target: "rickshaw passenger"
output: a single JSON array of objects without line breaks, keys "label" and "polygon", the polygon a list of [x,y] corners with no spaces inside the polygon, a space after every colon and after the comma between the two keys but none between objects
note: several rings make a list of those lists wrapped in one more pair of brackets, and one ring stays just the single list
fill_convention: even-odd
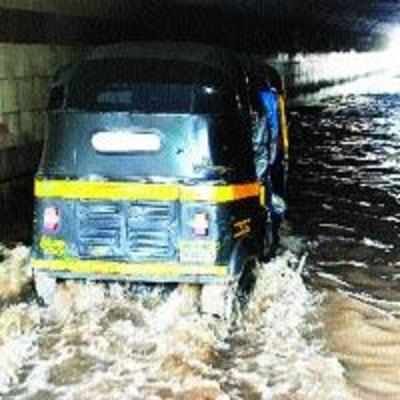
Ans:
[{"label": "rickshaw passenger", "polygon": [[279,137],[279,98],[276,89],[270,86],[266,86],[260,91],[260,95],[264,108],[266,119],[266,131],[267,141],[269,149],[269,160],[268,164],[272,165],[276,162]]},{"label": "rickshaw passenger", "polygon": [[279,187],[279,183],[274,177],[276,176],[275,171],[277,165],[279,168],[281,153],[279,150],[281,145],[279,103],[279,95],[275,88],[265,84],[259,93],[265,114],[260,130],[255,141],[255,149],[257,164],[257,171],[258,177],[265,186],[268,193],[268,206],[270,213],[272,228],[272,233],[271,254],[274,254],[279,244],[279,229],[286,210],[286,205],[282,197],[283,195]]}]

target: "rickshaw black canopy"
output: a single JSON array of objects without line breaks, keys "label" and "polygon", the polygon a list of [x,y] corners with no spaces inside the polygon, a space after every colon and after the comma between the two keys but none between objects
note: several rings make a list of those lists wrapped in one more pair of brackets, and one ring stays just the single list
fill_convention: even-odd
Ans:
[{"label": "rickshaw black canopy", "polygon": [[81,63],[65,73],[56,82],[54,91],[62,87],[62,101],[60,101],[60,93],[51,96],[50,109],[67,109],[86,111],[122,111],[155,113],[159,112],[172,113],[236,113],[239,107],[246,104],[243,98],[246,94],[243,65],[236,54],[228,50],[209,46],[181,43],[152,43],[152,42],[106,46],[97,49]]},{"label": "rickshaw black canopy", "polygon": [[[50,99],[50,132],[40,172],[42,175],[78,178],[94,175],[113,180],[148,179],[152,180],[167,179],[190,180],[205,179],[242,182],[254,180],[255,175],[251,136],[248,84],[246,70],[240,58],[235,53],[228,50],[207,46],[182,43],[128,43],[98,48],[79,64],[63,71],[56,77]],[[93,137],[96,133],[112,131],[137,133],[156,132],[162,145],[159,151],[148,152],[114,153],[100,152],[93,148]]]}]

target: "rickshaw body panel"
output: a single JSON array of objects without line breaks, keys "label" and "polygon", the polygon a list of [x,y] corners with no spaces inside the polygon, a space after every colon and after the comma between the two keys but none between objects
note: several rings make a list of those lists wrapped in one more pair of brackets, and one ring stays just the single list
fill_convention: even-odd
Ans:
[{"label": "rickshaw body panel", "polygon": [[[113,46],[98,49],[78,66],[72,67],[55,78],[50,101],[49,122],[50,129],[35,185],[36,199],[32,262],[35,273],[45,273],[54,278],[167,283],[225,283],[241,273],[238,259],[259,258],[264,250],[264,232],[266,228],[265,188],[257,181],[251,140],[252,124],[246,71],[233,53],[203,46],[141,44]],[[154,151],[118,152],[98,151],[93,139],[99,133],[152,135],[158,138],[160,148]],[[121,75],[130,84],[138,79],[141,85],[135,87],[142,95],[127,98],[123,92],[118,109],[113,109],[113,89],[108,80],[114,65],[122,65]],[[56,222],[50,232],[44,225],[50,209]],[[179,71],[189,67],[195,72],[190,81]],[[171,83],[167,91],[160,80],[164,73]],[[109,89],[96,93],[98,79]],[[153,100],[152,87],[148,80],[157,86],[157,99]],[[147,69],[153,59],[159,62],[152,72]],[[96,62],[104,69],[104,82],[100,71],[95,72]],[[128,73],[138,65],[132,82]],[[96,102],[102,95],[108,102]]]}]

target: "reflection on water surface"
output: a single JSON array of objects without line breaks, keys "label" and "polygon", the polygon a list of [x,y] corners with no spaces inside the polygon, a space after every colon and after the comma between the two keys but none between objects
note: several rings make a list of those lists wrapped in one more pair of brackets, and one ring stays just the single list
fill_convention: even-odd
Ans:
[{"label": "reflection on water surface", "polygon": [[344,366],[349,398],[364,399],[400,399],[400,348],[399,344],[400,274],[399,222],[400,218],[400,78],[389,79],[378,76],[374,81],[370,80],[336,88],[330,92],[336,96],[319,102],[317,107],[302,107],[293,113],[293,127],[295,131],[293,147],[292,183],[291,220],[297,234],[307,238],[309,252],[307,278],[315,288],[328,289],[329,295],[324,303],[322,321],[324,325],[323,332],[328,341],[328,345]]}]

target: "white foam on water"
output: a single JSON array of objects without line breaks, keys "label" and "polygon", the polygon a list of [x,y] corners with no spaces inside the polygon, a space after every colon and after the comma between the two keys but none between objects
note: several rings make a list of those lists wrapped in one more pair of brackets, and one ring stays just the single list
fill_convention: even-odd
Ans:
[{"label": "white foam on water", "polygon": [[21,245],[12,249],[8,249],[0,244],[0,303],[6,301],[18,299],[29,287],[32,281],[32,272],[29,265],[30,249],[27,247]]},{"label": "white foam on water", "polygon": [[[292,253],[287,253],[273,262],[263,267],[259,274],[255,290],[250,301],[249,308],[238,331],[234,335],[242,344],[242,348],[235,357],[236,368],[232,377],[236,379],[241,376],[243,381],[264,398],[280,398],[313,399],[317,398],[330,399],[345,399],[343,371],[337,360],[323,350],[323,343],[316,338],[312,339],[318,325],[313,318],[319,307],[321,298],[307,290],[299,274],[288,267],[293,257]],[[248,348],[252,348],[253,356],[248,358]],[[246,377],[250,374],[251,379],[246,383]]]},{"label": "white foam on water", "polygon": [[[287,236],[284,242],[292,248],[259,269],[257,283],[242,314],[235,324],[198,313],[198,291],[192,287],[178,288],[166,297],[159,290],[129,296],[120,285],[114,285],[108,289],[100,285],[68,283],[59,287],[54,303],[49,308],[40,308],[35,302],[3,308],[0,315],[0,354],[8,355],[0,357],[0,392],[17,400],[50,397],[66,400],[85,399],[216,399],[220,400],[253,398],[260,399],[342,399],[344,391],[343,371],[337,360],[325,350],[323,341],[315,331],[320,328],[316,314],[320,306],[321,296],[307,290],[295,267],[299,262],[303,240]],[[28,271],[14,251],[7,259],[8,271],[13,270],[11,259],[16,260],[14,266]]]},{"label": "white foam on water", "polygon": [[0,312],[0,394],[7,393],[11,388],[19,383],[19,375],[22,370],[37,353],[38,349],[38,333],[37,326],[39,325],[40,317],[37,306],[34,310],[26,304],[20,304],[8,308]]}]

